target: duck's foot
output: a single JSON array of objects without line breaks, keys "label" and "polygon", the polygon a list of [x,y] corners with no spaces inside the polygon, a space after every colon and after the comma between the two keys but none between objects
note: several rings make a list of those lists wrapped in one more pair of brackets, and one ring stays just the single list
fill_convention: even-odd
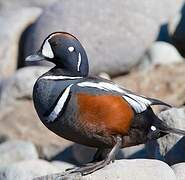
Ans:
[{"label": "duck's foot", "polygon": [[97,162],[87,164],[81,167],[71,168],[73,169],[67,169],[66,172],[70,174],[73,173],[79,173],[79,172],[83,175],[91,174],[92,173],[104,167],[109,164],[110,164],[110,162],[114,161],[115,157],[115,155],[118,151],[120,148],[122,144],[122,138],[119,136],[117,136],[116,139],[116,143],[115,145],[109,153],[107,157],[104,160]]},{"label": "duck's foot", "polygon": [[74,167],[76,168],[67,169],[66,172],[70,174],[73,173],[77,173],[79,172],[83,175],[91,174],[92,173],[99,169],[103,168],[104,167],[110,163],[110,161],[104,160],[101,161],[93,163],[90,163],[85,165],[81,167]]}]

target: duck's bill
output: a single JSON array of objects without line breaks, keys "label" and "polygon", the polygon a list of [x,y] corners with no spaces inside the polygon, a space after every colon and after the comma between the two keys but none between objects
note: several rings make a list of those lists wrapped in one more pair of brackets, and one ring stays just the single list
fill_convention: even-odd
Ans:
[{"label": "duck's bill", "polygon": [[29,62],[36,61],[40,61],[46,59],[44,57],[38,54],[33,54],[35,55],[31,55],[26,58],[25,61]]}]

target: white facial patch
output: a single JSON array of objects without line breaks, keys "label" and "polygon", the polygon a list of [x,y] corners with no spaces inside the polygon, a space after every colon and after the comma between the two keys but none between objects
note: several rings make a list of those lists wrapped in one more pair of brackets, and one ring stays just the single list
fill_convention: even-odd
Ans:
[{"label": "white facial patch", "polygon": [[156,127],[155,126],[151,126],[151,130],[154,131],[156,131]]},{"label": "white facial patch", "polygon": [[51,37],[47,39],[44,44],[42,48],[42,55],[47,58],[54,58],[54,54],[52,50],[51,46],[49,42],[49,40]]},{"label": "white facial patch", "polygon": [[81,54],[79,52],[78,57],[77,70],[78,71],[80,71],[81,59]]},{"label": "white facial patch", "polygon": [[69,52],[73,52],[74,51],[74,47],[70,46],[71,47],[68,47]]}]

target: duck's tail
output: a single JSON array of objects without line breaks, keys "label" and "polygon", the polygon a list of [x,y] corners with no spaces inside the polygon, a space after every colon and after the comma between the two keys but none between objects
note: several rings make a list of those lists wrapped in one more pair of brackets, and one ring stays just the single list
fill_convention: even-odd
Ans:
[{"label": "duck's tail", "polygon": [[163,105],[171,108],[172,106],[160,100],[152,98],[147,98],[151,103],[151,105]]}]

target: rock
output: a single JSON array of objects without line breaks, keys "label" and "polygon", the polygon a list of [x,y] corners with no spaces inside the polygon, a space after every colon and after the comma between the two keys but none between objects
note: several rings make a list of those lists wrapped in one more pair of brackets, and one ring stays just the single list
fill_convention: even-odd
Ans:
[{"label": "rock", "polygon": [[139,94],[142,94],[146,96],[155,98],[160,99],[172,105],[176,106],[180,106],[184,104],[185,102],[185,80],[184,76],[185,68],[185,63],[177,63],[179,64],[167,65],[163,65],[147,69],[142,69],[142,71],[134,71],[131,73],[127,75],[121,76],[113,79],[116,83],[120,84],[123,87]]},{"label": "rock", "polygon": [[[166,164],[160,161],[154,160],[139,159],[137,160],[118,160],[102,169],[98,170],[91,174],[86,176],[82,176],[78,173],[70,175],[60,176],[52,175],[44,176],[46,177],[37,178],[37,180],[54,179],[61,180],[65,179],[74,180],[75,178],[79,180],[100,180],[98,179],[105,180],[118,180],[122,179],[131,180],[149,180],[147,179],[153,180],[157,180],[155,179],[162,180],[176,180],[176,177],[172,169]],[[65,174],[64,172],[63,175]]]},{"label": "rock", "polygon": [[66,170],[67,169],[74,167],[74,165],[66,162],[60,161],[53,161],[50,163],[60,169],[61,172]]},{"label": "rock", "polygon": [[[56,156],[60,153],[62,154],[63,151],[73,143],[71,142],[66,140],[56,135],[47,129],[41,122],[36,114],[35,110],[33,107],[32,101],[28,100],[21,100],[23,101],[18,101],[18,103],[14,105],[8,110],[6,112],[0,113],[4,115],[0,117],[0,135],[6,136],[10,139],[19,139],[28,140],[36,144],[39,150],[39,156],[44,158],[51,159]],[[72,157],[71,153],[68,157]],[[55,151],[51,150],[55,149]],[[48,150],[45,149],[48,148]],[[12,123],[15,122],[17,123]]]},{"label": "rock", "polygon": [[57,136],[46,128],[41,122],[38,117],[34,108],[32,100],[32,90],[36,79],[49,68],[37,67],[26,67],[28,68],[23,68],[17,71],[16,74],[7,80],[2,89],[0,100],[0,136],[4,136],[10,139],[21,139],[28,140],[32,142],[38,146],[39,152],[39,156],[49,159],[51,159],[59,153],[62,153],[66,147],[69,147],[72,143]]},{"label": "rock", "polygon": [[176,175],[177,180],[184,180],[185,178],[185,172],[184,174],[185,170],[185,163],[179,163],[177,164],[176,164],[171,167]]},{"label": "rock", "polygon": [[1,153],[0,160],[0,166],[2,166],[16,162],[24,160],[31,160],[36,159],[38,158],[38,154],[36,148],[31,142],[18,140],[13,140],[5,142],[1,144],[0,145],[0,155]]},{"label": "rock", "polygon": [[103,169],[100,170],[83,178],[86,179],[91,179],[96,180],[100,179],[105,180],[103,179],[109,180],[116,179],[137,180],[149,180],[147,179],[153,180],[157,180],[155,179],[162,180],[176,180],[175,174],[174,173],[170,167],[166,164],[160,161],[155,160],[151,160],[140,159],[136,160],[119,160],[115,162],[117,163],[113,163]]},{"label": "rock", "polygon": [[[26,41],[25,50],[24,49],[26,55],[31,54],[40,48],[42,42],[48,34],[54,31],[66,31],[75,35],[82,43],[87,51],[90,63],[90,69],[92,74],[98,74],[101,72],[105,72],[111,75],[114,75],[129,71],[134,66],[139,62],[139,58],[157,37],[159,27],[162,23],[166,22],[168,18],[174,15],[179,7],[179,3],[175,0],[163,0],[157,3],[155,0],[148,1],[144,0],[138,4],[136,0],[119,1],[116,4],[114,0],[106,1],[107,0],[98,1],[82,0],[77,3],[73,0],[64,1],[60,0],[47,8],[40,17],[37,22],[33,25]],[[166,8],[166,4],[168,4],[168,8]]]},{"label": "rock", "polygon": [[156,42],[152,45],[141,59],[140,69],[142,69],[147,68],[150,64],[150,66],[153,65],[168,64],[179,63],[183,62],[184,59],[183,58],[174,46],[166,42],[159,41],[157,42]]},{"label": "rock", "polygon": [[44,67],[25,67],[27,68],[22,68],[19,70],[13,75],[8,79],[6,79],[2,87],[0,99],[0,109],[7,108],[7,106],[10,106],[17,102],[17,100],[21,100],[28,99],[26,100],[32,99],[32,93],[34,84],[38,77],[40,76],[48,70],[48,68]]},{"label": "rock", "polygon": [[34,22],[36,18],[40,15],[42,9],[38,8],[25,8],[23,9],[17,9],[10,11],[6,11],[6,13],[0,13],[0,25],[1,29],[0,34],[0,43],[1,41],[0,48],[0,65],[1,63],[0,70],[0,77],[8,77],[8,76],[13,74],[17,68],[18,66],[18,61],[19,41],[21,36],[23,32],[28,26]]},{"label": "rock", "polygon": [[[155,141],[152,141],[147,144],[147,146],[148,154],[149,158],[161,159],[171,165],[181,162],[185,161],[185,137],[183,137],[179,135],[173,134],[169,134]],[[183,108],[174,108],[164,111],[159,114],[159,117],[164,121],[171,127],[180,129],[185,130],[185,107],[181,107]]]},{"label": "rock", "polygon": [[48,162],[43,160],[31,160],[29,161],[24,161],[16,163],[13,164],[5,167],[1,167],[0,170],[0,179],[7,180],[26,180],[36,178],[36,177],[46,175],[52,173],[56,173],[60,172],[60,169]]},{"label": "rock", "polygon": [[33,0],[32,1],[26,0],[9,0],[3,1],[5,0],[0,0],[0,10],[8,10],[12,9],[11,10],[19,8],[32,7],[39,7],[43,8],[47,6],[57,0],[47,0],[43,1]]}]

